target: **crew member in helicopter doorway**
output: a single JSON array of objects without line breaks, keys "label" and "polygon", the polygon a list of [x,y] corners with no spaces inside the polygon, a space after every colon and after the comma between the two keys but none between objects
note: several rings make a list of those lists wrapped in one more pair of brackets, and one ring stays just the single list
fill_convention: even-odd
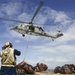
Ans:
[{"label": "crew member in helicopter doorway", "polygon": [[18,57],[21,53],[21,52],[13,48],[12,47],[12,43],[8,42],[7,41],[3,47],[2,46],[2,51],[0,52],[1,62],[1,75],[17,75],[16,70],[16,66],[15,68],[16,64],[16,54]]}]

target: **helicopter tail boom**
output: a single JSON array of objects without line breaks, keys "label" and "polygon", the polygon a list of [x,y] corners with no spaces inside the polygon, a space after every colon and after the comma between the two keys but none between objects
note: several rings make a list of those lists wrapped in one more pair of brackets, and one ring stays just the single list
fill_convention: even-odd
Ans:
[{"label": "helicopter tail boom", "polygon": [[52,38],[52,40],[53,40],[62,36],[63,36],[63,34],[60,30],[60,33],[59,31],[54,35],[47,33],[46,32],[44,36],[46,36]]}]

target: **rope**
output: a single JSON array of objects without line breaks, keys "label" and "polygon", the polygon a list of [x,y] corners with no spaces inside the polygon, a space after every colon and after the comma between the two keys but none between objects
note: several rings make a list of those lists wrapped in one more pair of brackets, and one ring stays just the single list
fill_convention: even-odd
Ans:
[{"label": "rope", "polygon": [[[26,57],[29,46],[29,43],[28,43],[26,48],[24,60],[22,61],[25,61],[25,57]],[[31,36],[31,34],[29,37],[29,41]]]}]

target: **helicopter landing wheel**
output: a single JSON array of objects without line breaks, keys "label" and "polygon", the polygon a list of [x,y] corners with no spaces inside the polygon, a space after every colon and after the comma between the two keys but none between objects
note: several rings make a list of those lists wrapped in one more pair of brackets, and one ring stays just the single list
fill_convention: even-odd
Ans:
[{"label": "helicopter landing wheel", "polygon": [[46,33],[43,34],[46,35]]},{"label": "helicopter landing wheel", "polygon": [[23,37],[26,37],[24,36],[26,35],[22,34]]}]

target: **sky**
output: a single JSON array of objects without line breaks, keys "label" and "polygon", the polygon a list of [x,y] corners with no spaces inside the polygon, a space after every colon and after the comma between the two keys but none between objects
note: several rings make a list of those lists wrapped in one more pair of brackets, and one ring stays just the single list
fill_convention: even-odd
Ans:
[{"label": "sky", "polygon": [[21,51],[21,55],[19,56],[17,56],[17,64],[24,60],[25,61],[34,66],[39,62],[39,63],[43,63],[47,64],[49,69],[53,69],[57,66],[63,66],[65,64],[75,64],[75,59],[74,61],[75,53],[75,14],[74,16],[75,10],[75,0],[4,0],[0,0],[0,17],[13,19],[18,20],[24,21],[26,22],[30,22],[35,12],[37,7],[41,1],[45,2],[44,3],[40,10],[36,16],[33,22],[33,23],[38,25],[39,26],[40,26],[46,31],[52,34],[56,33],[57,30],[61,30],[64,35],[64,36],[61,37],[54,40],[53,42],[51,38],[50,38],[39,36],[33,36],[27,35],[24,37],[22,37],[22,35],[16,32],[9,29],[20,24],[22,23],[8,21],[2,20],[0,20],[0,51],[2,50],[2,46],[6,43],[5,42],[9,41],[13,44],[13,48],[17,49],[17,50]]}]

